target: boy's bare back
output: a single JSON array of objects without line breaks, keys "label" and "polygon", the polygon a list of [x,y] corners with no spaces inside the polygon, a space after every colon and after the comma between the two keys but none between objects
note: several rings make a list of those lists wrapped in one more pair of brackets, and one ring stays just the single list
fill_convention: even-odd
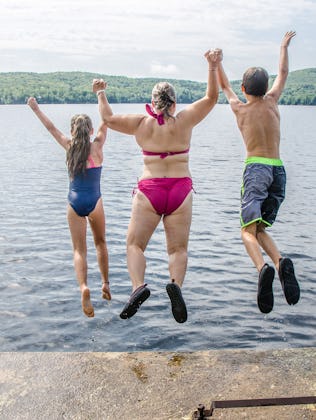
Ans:
[{"label": "boy's bare back", "polygon": [[234,111],[237,121],[237,123],[243,137],[247,153],[247,157],[254,156],[258,156],[279,159],[280,129],[280,118],[277,103],[273,98],[267,94],[263,97],[252,97],[248,99],[247,103],[240,102],[232,105],[232,110]]},{"label": "boy's bare back", "polygon": [[288,74],[288,53],[287,49],[291,40],[296,34],[294,31],[290,31],[285,34],[280,48],[279,71],[270,90],[267,91],[268,87],[268,75],[265,70],[259,67],[250,68],[245,73],[243,79],[242,90],[247,102],[240,101],[237,95],[232,89],[227,77],[223,69],[222,65],[219,66],[218,73],[219,82],[225,95],[227,98],[234,113],[246,147],[247,157],[254,156],[279,159],[280,131],[280,117],[278,109],[278,101],[284,88]]}]

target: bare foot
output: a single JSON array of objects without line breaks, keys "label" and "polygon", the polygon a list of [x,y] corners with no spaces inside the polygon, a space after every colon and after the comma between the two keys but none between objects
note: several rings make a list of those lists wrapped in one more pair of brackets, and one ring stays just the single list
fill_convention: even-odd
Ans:
[{"label": "bare foot", "polygon": [[82,292],[82,308],[85,315],[89,317],[94,317],[94,309],[90,299],[90,292],[89,288],[85,288]]},{"label": "bare foot", "polygon": [[102,286],[102,298],[107,300],[111,300],[111,295],[110,291],[109,282],[104,282]]}]

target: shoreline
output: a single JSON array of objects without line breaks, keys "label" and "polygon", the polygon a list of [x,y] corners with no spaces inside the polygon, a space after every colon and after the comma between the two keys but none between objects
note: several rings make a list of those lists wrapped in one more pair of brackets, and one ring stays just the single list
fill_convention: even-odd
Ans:
[{"label": "shoreline", "polygon": [[[295,397],[316,397],[316,347],[308,347],[280,350],[218,350],[186,352],[137,352],[133,353],[111,352],[0,352],[1,387],[0,408],[1,419],[90,419],[169,420],[190,419],[201,403],[209,410],[212,401],[224,400]],[[212,418],[229,420],[236,419],[316,419],[316,404],[302,404],[267,407],[225,408],[215,408]]]}]

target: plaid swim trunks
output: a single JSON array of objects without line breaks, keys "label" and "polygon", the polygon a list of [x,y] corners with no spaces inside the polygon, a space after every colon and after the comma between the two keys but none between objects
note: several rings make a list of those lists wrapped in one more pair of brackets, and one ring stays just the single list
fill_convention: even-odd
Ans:
[{"label": "plaid swim trunks", "polygon": [[281,159],[274,159],[259,157],[248,157],[245,162],[245,167],[243,175],[243,181],[241,191],[241,201],[240,218],[241,226],[245,227],[255,222],[262,222],[268,226],[272,226],[276,218],[279,208],[285,197],[286,173]]}]

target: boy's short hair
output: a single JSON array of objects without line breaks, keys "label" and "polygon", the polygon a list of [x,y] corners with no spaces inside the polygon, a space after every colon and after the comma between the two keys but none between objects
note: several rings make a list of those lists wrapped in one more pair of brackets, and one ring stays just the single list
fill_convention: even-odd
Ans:
[{"label": "boy's short hair", "polygon": [[252,67],[247,69],[243,75],[242,85],[244,86],[245,92],[246,94],[256,96],[264,96],[268,89],[268,84],[269,76],[266,70],[260,67]]}]

